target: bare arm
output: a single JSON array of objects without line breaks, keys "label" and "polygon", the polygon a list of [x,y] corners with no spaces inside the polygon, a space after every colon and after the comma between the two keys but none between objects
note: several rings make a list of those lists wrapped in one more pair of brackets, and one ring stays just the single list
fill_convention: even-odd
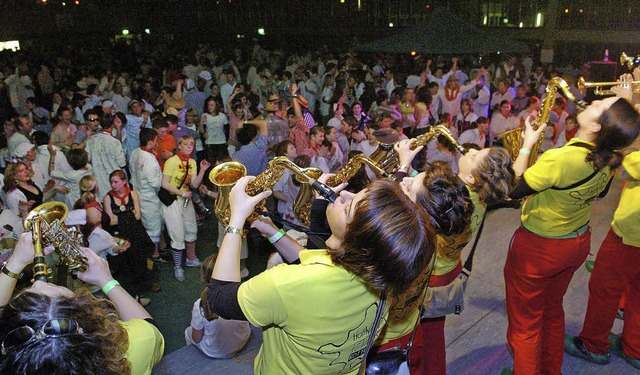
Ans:
[{"label": "bare arm", "polygon": [[[299,252],[305,249],[299,243],[289,236],[285,234],[281,239],[274,243],[274,245],[277,250],[288,263],[296,261],[299,257]],[[259,230],[264,237],[269,238],[276,234],[279,230],[268,217],[259,217],[258,220],[254,221],[251,226]]]},{"label": "bare arm", "polygon": [[[546,127],[547,124],[542,124],[538,129],[534,131],[531,125],[531,116],[525,119],[525,123],[524,138],[522,148],[530,151],[538,141],[539,138]],[[516,177],[520,177],[525,171],[528,167],[528,164],[530,153],[520,152],[517,158],[514,163],[513,167]]]},{"label": "bare arm", "polygon": [[117,225],[118,223],[118,219],[111,209],[110,202],[111,204],[111,199],[109,194],[107,194],[103,199],[103,209],[108,215],[110,219],[110,224],[113,225]]},{"label": "bare arm", "polygon": [[134,206],[134,215],[137,221],[141,219],[141,213],[139,197],[136,191],[131,191],[131,196],[133,200]]},{"label": "bare arm", "polygon": [[[115,306],[120,317],[124,322],[135,318],[142,319],[152,319],[151,315],[124,289],[118,285],[108,291],[107,296]],[[78,278],[90,284],[95,285],[101,288],[113,279],[107,261],[101,258],[91,250],[87,248],[82,248],[88,260],[88,264],[87,271],[78,273]]]}]

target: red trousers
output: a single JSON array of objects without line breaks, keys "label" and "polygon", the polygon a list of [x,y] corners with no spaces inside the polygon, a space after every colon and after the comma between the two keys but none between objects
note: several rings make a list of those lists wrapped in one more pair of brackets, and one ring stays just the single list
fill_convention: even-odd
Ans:
[{"label": "red trousers", "polygon": [[582,331],[579,336],[589,351],[599,354],[607,352],[610,344],[608,336],[614,322],[621,296],[626,295],[624,325],[622,336],[622,346],[626,355],[630,357],[640,359],[640,248],[623,244],[621,237],[617,236],[613,229],[610,229],[599,250],[589,283],[589,297],[586,315]]},{"label": "red trousers", "polygon": [[538,236],[520,227],[512,238],[504,270],[508,322],[507,341],[514,357],[514,375],[560,374],[564,350],[564,332],[565,326],[563,306],[563,298],[574,273],[584,262],[589,253],[591,234],[590,230],[575,238],[567,239],[549,239]]},{"label": "red trousers", "polygon": [[[419,371],[414,374],[425,375],[446,375],[446,356],[445,333],[445,316],[436,318],[426,318],[421,320],[420,324],[422,331],[424,346],[422,352],[422,365]],[[429,282],[429,286],[434,287],[444,286],[450,284],[454,279],[460,275],[463,266],[459,263],[453,270],[443,275],[432,275]]]}]

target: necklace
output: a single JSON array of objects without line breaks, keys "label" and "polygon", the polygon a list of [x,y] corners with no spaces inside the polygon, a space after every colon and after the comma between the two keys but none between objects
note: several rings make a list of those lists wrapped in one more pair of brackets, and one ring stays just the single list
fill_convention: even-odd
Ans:
[{"label": "necklace", "polygon": [[125,198],[129,195],[131,191],[129,188],[125,188],[122,195],[119,194],[114,191],[113,190],[109,191],[109,195],[114,196],[112,197],[117,198],[120,202],[119,207],[120,211],[125,211],[126,207]]},{"label": "necklace", "polygon": [[460,87],[458,86],[454,87],[456,88],[452,90],[447,86],[445,86],[445,96],[448,101],[452,101],[456,99],[460,90]]}]

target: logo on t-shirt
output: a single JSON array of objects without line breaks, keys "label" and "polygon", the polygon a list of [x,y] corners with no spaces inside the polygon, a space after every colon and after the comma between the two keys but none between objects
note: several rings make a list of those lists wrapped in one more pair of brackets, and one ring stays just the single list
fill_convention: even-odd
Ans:
[{"label": "logo on t-shirt", "polygon": [[605,188],[608,182],[608,175],[605,173],[601,173],[595,186],[592,186],[587,189],[583,191],[576,190],[569,193],[569,195],[575,200],[572,204],[578,206],[581,210],[590,206]]},{"label": "logo on t-shirt", "polygon": [[[336,366],[336,372],[339,374],[352,372],[355,368],[359,367],[364,355],[369,337],[375,318],[379,304],[379,302],[374,302],[366,309],[363,320],[355,327],[349,330],[343,342],[338,344],[332,343],[326,344],[319,347],[318,352],[324,355],[333,355],[335,358],[329,364],[329,366]],[[382,320],[379,327],[383,326]]]}]

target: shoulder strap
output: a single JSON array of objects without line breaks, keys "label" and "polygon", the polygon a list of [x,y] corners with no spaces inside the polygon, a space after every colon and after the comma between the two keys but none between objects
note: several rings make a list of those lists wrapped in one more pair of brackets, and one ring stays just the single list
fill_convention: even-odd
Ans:
[{"label": "shoulder strap", "polygon": [[467,259],[464,264],[462,272],[468,278],[471,272],[473,263],[473,259],[480,237],[483,230],[487,213],[486,214],[486,210],[476,233],[475,239],[470,252]]},{"label": "shoulder strap", "polygon": [[363,354],[363,358],[359,369],[358,374],[364,374],[364,370],[366,369],[366,359],[369,352],[372,346],[376,336],[376,332],[381,320],[383,312],[385,308],[386,302],[386,298],[387,294],[386,289],[381,292],[380,299],[380,304],[377,310],[376,317],[369,335],[367,345]]},{"label": "shoulder strap", "polygon": [[[580,186],[588,182],[601,171],[597,168],[593,173],[583,179],[568,186],[560,188],[558,187],[551,187],[551,189],[556,190],[562,191],[566,190],[570,190]],[[585,148],[592,152],[593,146],[583,142],[577,142],[569,145],[569,146],[580,147]]]}]

